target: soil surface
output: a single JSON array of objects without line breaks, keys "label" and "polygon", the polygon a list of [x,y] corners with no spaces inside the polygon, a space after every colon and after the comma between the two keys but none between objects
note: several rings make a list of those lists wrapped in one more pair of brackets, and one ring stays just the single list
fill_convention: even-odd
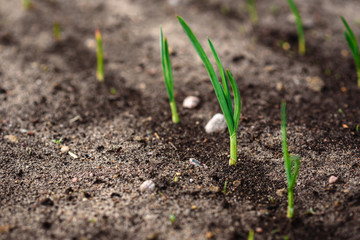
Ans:
[{"label": "soil surface", "polygon": [[[245,2],[216,0],[178,1],[152,0],[82,0],[76,1],[34,0],[31,10],[23,10],[20,1],[0,0],[0,239],[246,239],[250,230],[254,230],[256,239],[360,239],[360,133],[356,128],[360,123],[360,90],[357,86],[355,65],[343,35],[344,28],[338,16],[344,16],[360,38],[359,14],[360,6],[359,0],[316,0],[296,1],[304,21],[308,52],[303,56],[297,55],[297,37],[294,22],[285,0],[257,1],[259,21],[255,26],[249,19]],[[206,36],[211,38],[224,65],[233,72],[240,90],[243,105],[238,137],[238,165],[229,168],[229,133],[205,134],[204,126],[213,115],[221,111],[205,69],[176,19],[179,14],[186,20],[208,52]],[[286,218],[287,197],[285,173],[280,140],[280,103],[284,98],[288,105],[288,151],[301,157],[300,173],[295,189],[295,217],[290,220]],[[159,45],[160,25],[169,41],[174,72],[175,95],[181,123],[173,125],[161,69]],[[105,83],[96,81],[96,54],[93,30],[97,28],[102,32],[105,58]],[[199,96],[201,103],[196,109],[183,109],[182,100],[189,95]],[[154,192],[140,192],[140,185],[146,180],[155,182]],[[62,39],[55,42],[52,31],[54,21],[62,27]],[[190,164],[189,158],[195,158],[201,166]],[[338,178],[336,182],[329,184],[330,175]]]}]

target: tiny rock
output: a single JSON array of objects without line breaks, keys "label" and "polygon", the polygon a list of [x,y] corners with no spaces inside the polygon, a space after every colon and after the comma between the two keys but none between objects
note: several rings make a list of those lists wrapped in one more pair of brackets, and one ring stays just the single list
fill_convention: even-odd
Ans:
[{"label": "tiny rock", "polygon": [[76,178],[75,176],[72,180],[73,183],[76,183],[78,180],[77,176]]},{"label": "tiny rock", "polygon": [[4,138],[9,142],[13,143],[17,143],[18,141],[18,137],[14,135],[6,135]]},{"label": "tiny rock", "polygon": [[66,153],[70,150],[68,146],[62,146],[60,150],[62,154],[63,153]]},{"label": "tiny rock", "polygon": [[216,113],[206,125],[205,128],[206,133],[209,133],[220,132],[226,129],[227,127],[226,121],[224,115],[219,113]]},{"label": "tiny rock", "polygon": [[200,162],[193,158],[190,158],[189,161],[190,164],[201,167],[201,166]]},{"label": "tiny rock", "polygon": [[151,180],[147,180],[143,182],[140,187],[140,191],[143,192],[153,192],[155,189],[155,183]]},{"label": "tiny rock", "polygon": [[319,77],[317,76],[313,77],[306,77],[306,82],[309,89],[315,92],[320,92],[325,85],[324,81]]},{"label": "tiny rock", "polygon": [[189,96],[185,98],[183,102],[183,107],[185,108],[192,109],[196,107],[197,107],[200,102],[200,99],[198,97],[194,96]]},{"label": "tiny rock", "polygon": [[269,66],[265,66],[264,70],[269,73],[272,73],[276,71],[276,67],[272,65],[267,65]]},{"label": "tiny rock", "polygon": [[330,176],[329,181],[328,179],[329,184],[335,183],[338,179],[338,177],[334,176]]},{"label": "tiny rock", "polygon": [[276,192],[276,196],[277,194],[280,198],[286,190],[285,188],[280,188],[282,189],[278,189]]}]

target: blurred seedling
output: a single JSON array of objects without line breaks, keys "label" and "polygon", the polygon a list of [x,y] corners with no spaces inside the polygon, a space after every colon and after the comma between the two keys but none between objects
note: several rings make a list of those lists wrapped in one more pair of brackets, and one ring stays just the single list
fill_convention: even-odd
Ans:
[{"label": "blurred seedling", "polygon": [[255,0],[247,0],[247,6],[250,17],[251,22],[254,24],[256,24],[258,21],[258,15],[255,3]]},{"label": "blurred seedling", "polygon": [[298,43],[299,47],[298,51],[300,55],[305,55],[306,49],[305,42],[305,38],[303,26],[300,14],[296,5],[293,0],[287,0],[287,1],[292,12],[295,18],[296,26],[298,37]]},{"label": "blurred seedling", "polygon": [[287,138],[287,132],[286,127],[287,129],[286,108],[286,104],[284,100],[281,104],[281,122],[282,144],[282,149],[284,158],[284,162],[286,174],[288,189],[287,187],[288,195],[288,201],[287,216],[288,218],[292,218],[294,214],[294,195],[293,193],[299,171],[300,162],[300,158],[297,156],[290,156],[288,151]]},{"label": "blurred seedling", "polygon": [[60,40],[61,42],[62,37],[62,33],[60,24],[58,22],[54,22],[53,25],[53,35],[55,40],[59,42]]},{"label": "blurred seedling", "polygon": [[254,240],[254,230],[250,230],[249,232],[248,239],[249,240]]},{"label": "blurred seedling", "polygon": [[356,37],[355,36],[352,30],[344,18],[344,17],[341,16],[341,19],[345,27],[346,27],[346,31],[344,31],[344,35],[348,44],[349,47],[353,55],[355,63],[356,69],[357,69],[358,87],[360,87],[360,57],[359,48]]},{"label": "blurred seedling", "polygon": [[95,31],[95,35],[97,50],[97,70],[96,75],[97,79],[99,82],[103,82],[104,80],[104,69],[103,52],[102,37],[100,32],[99,29],[96,29]]},{"label": "blurred seedling", "polygon": [[180,122],[174,97],[173,78],[172,68],[169,53],[167,38],[163,39],[163,32],[161,28],[160,30],[160,35],[161,45],[160,43],[161,49],[161,56],[163,73],[165,84],[169,99],[172,116],[172,119],[173,123],[178,123]]},{"label": "blurred seedling", "polygon": [[51,142],[58,144],[60,144],[61,143],[63,139],[61,138],[57,140],[55,139],[51,140]]},{"label": "blurred seedling", "polygon": [[224,186],[222,192],[224,194],[226,194],[227,190],[227,188],[228,180],[226,180],[224,184]]},{"label": "blurred seedling", "polygon": [[[232,74],[229,69],[225,71],[222,65],[214,47],[209,38],[208,41],[210,48],[218,66],[222,80],[222,86],[219,81],[215,71],[210,61],[202,47],[190,28],[184,20],[178,15],[178,19],[183,29],[187,35],[194,47],[202,61],[208,73],[216,95],[226,121],[230,136],[230,156],[229,165],[235,166],[237,162],[237,131],[239,123],[241,110],[241,102],[240,93],[238,87]],[[234,96],[234,108],[233,110],[231,97],[228,84],[228,80],[230,82]]]},{"label": "blurred seedling", "polygon": [[169,217],[171,222],[174,223],[176,222],[176,219],[174,214],[170,214],[170,216]]},{"label": "blurred seedling", "polygon": [[31,0],[22,0],[22,5],[25,10],[30,10],[33,6],[33,5]]}]

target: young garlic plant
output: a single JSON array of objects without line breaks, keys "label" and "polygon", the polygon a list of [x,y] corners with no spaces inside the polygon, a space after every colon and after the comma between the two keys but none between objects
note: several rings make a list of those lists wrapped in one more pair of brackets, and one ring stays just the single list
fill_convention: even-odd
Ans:
[{"label": "young garlic plant", "polygon": [[[239,123],[241,110],[241,99],[239,90],[234,78],[232,74],[228,69],[225,71],[221,63],[217,53],[210,39],[208,39],[209,46],[216,61],[222,80],[222,86],[220,83],[217,76],[215,71],[210,61],[202,47],[190,28],[184,20],[178,15],[178,20],[194,47],[201,59],[208,73],[216,95],[226,121],[230,136],[230,156],[229,165],[235,166],[237,162],[237,131]],[[229,80],[234,96],[234,108],[233,110],[231,97],[228,84]]]},{"label": "young garlic plant", "polygon": [[100,32],[99,29],[96,29],[95,32],[95,38],[97,46],[97,70],[96,75],[97,79],[99,82],[103,82],[104,80],[104,67],[103,54],[102,37]]},{"label": "young garlic plant", "polygon": [[292,12],[295,17],[296,27],[298,35],[298,43],[299,47],[298,51],[300,55],[305,55],[306,49],[305,42],[305,38],[303,26],[301,17],[297,7],[293,0],[287,0],[287,1]]},{"label": "young garlic plant", "polygon": [[288,193],[288,201],[287,216],[288,218],[292,218],[294,214],[294,189],[299,171],[300,162],[300,158],[297,156],[290,156],[288,151],[287,138],[287,132],[286,128],[287,128],[286,106],[286,102],[284,100],[281,104],[281,122],[282,144],[282,149],[284,158],[284,162],[287,180],[287,185],[288,185],[287,189]]},{"label": "young garlic plant", "polygon": [[171,111],[172,113],[172,119],[173,123],[179,123],[180,121],[177,111],[177,109],[174,97],[173,82],[173,76],[171,63],[169,53],[167,38],[163,39],[163,32],[161,28],[160,30],[160,35],[161,45],[160,43],[161,50],[161,54],[162,66],[165,84],[169,99]]}]

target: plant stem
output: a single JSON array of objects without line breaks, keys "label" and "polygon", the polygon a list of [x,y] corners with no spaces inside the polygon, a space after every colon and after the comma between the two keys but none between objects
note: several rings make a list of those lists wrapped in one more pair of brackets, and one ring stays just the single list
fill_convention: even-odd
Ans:
[{"label": "plant stem", "polygon": [[256,24],[258,21],[258,16],[255,4],[255,0],[248,0],[247,2],[249,14],[250,14],[250,19],[252,23]]},{"label": "plant stem", "polygon": [[360,67],[357,71],[358,81],[358,86],[360,89]]},{"label": "plant stem", "polygon": [[305,40],[302,34],[300,37],[299,35],[299,51],[300,55],[305,55],[306,51],[305,42]]},{"label": "plant stem", "polygon": [[230,136],[230,158],[229,165],[232,166],[236,166],[237,160],[237,137],[236,133]]},{"label": "plant stem", "polygon": [[293,206],[294,204],[293,189],[288,189],[288,201],[287,216],[288,218],[292,218],[294,214],[294,208]]},{"label": "plant stem", "polygon": [[95,31],[95,35],[97,46],[97,70],[96,75],[97,79],[99,82],[103,82],[104,80],[104,68],[103,57],[103,53],[102,38],[99,30],[97,30]]},{"label": "plant stem", "polygon": [[173,123],[178,123],[180,122],[179,117],[178,115],[175,101],[171,101],[170,104],[172,115],[172,119]]}]

